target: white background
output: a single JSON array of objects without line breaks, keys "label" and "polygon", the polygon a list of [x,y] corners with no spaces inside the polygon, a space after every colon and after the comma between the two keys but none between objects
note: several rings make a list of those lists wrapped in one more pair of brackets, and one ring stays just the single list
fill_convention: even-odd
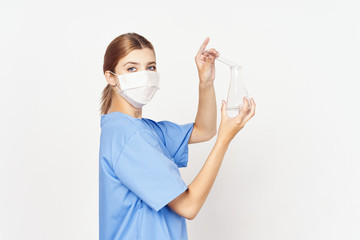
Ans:
[{"label": "white background", "polygon": [[[360,201],[359,104],[360,28],[359,5],[354,1],[315,0],[309,1],[177,1],[68,1],[2,1],[0,7],[1,115],[0,134],[1,146],[0,169],[0,239],[98,239],[98,158],[100,127],[99,99],[106,83],[102,70],[103,58],[107,45],[118,35],[128,32],[138,32],[154,44],[161,80],[161,87],[150,104],[144,107],[142,116],[156,120],[169,120],[180,124],[194,121],[198,102],[198,78],[194,57],[204,38],[210,37],[208,48],[215,47],[223,56],[243,65],[243,74],[248,91],[258,104],[256,114],[230,145],[215,183],[197,218],[187,222],[189,239],[299,240],[324,239],[360,239]],[[216,137],[205,143],[191,144],[188,167],[180,170],[185,181],[189,185],[203,165],[215,142]],[[217,62],[215,84],[219,124],[221,100],[226,99],[229,77],[229,69]]]}]

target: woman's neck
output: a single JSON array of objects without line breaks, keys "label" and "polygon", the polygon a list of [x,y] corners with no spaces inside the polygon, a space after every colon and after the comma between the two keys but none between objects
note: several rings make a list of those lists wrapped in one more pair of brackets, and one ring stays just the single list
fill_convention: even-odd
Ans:
[{"label": "woman's neck", "polygon": [[110,108],[108,112],[109,113],[117,111],[127,114],[135,118],[141,119],[142,117],[142,108],[136,108],[133,106],[123,98],[120,96],[113,96],[112,103]]}]

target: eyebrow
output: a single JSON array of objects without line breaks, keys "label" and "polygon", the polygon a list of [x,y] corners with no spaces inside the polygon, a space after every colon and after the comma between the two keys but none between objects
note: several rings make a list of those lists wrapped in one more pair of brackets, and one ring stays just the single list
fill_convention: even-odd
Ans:
[{"label": "eyebrow", "polygon": [[[140,65],[139,64],[138,62],[128,62],[123,65],[124,66],[128,64]],[[156,62],[154,61],[152,62],[148,62],[148,66],[150,64],[156,64]]]}]

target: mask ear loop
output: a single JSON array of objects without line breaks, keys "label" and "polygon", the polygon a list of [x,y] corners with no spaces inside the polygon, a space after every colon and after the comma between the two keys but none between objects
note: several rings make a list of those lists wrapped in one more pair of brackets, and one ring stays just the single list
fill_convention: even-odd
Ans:
[{"label": "mask ear loop", "polygon": [[[122,91],[120,89],[116,84],[115,82],[115,85],[111,85],[112,87],[116,87],[118,91],[118,93]],[[118,75],[109,70],[109,72],[116,76],[118,76]]]}]

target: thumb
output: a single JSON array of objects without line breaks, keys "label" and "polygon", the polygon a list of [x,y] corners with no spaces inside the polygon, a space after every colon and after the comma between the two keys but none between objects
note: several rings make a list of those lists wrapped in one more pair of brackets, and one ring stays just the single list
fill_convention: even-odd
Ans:
[{"label": "thumb", "polygon": [[227,102],[224,100],[222,100],[222,104],[221,111],[222,118],[225,118],[227,115],[226,108],[227,110]]}]

